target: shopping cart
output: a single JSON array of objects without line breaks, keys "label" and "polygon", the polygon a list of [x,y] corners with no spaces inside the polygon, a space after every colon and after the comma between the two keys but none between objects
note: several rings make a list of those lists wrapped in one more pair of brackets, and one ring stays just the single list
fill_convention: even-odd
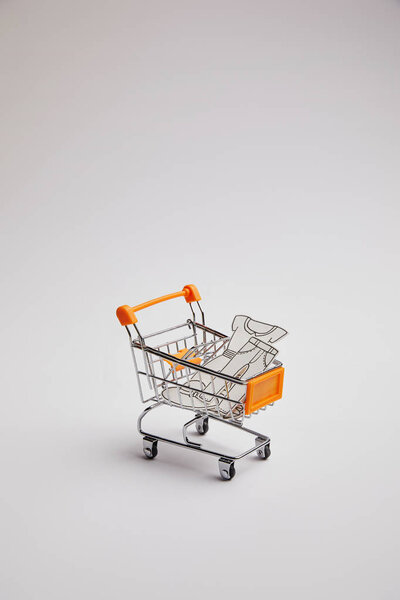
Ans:
[{"label": "shopping cart", "polygon": [[[219,473],[224,480],[231,480],[235,474],[235,462],[254,451],[263,460],[270,456],[270,438],[243,426],[244,418],[256,413],[282,397],[284,369],[279,361],[273,360],[267,371],[251,379],[242,379],[224,374],[207,367],[208,363],[225,351],[230,337],[206,326],[204,313],[199,302],[201,298],[195,285],[186,285],[182,291],[166,295],[132,307],[125,305],[117,308],[117,317],[128,333],[142,403],[151,403],[139,416],[138,429],[143,438],[143,450],[146,457],[150,459],[157,457],[159,441],[219,457]],[[210,419],[239,428],[255,437],[255,443],[251,448],[235,456],[208,449],[188,437],[188,430],[192,425],[201,436],[208,432]],[[142,336],[137,326],[136,312],[159,303],[183,296],[191,309],[191,316],[183,323],[157,332]],[[144,431],[142,424],[144,417],[156,408],[166,406],[195,412],[195,416],[183,426],[183,442]],[[137,332],[135,337],[132,328]]]}]

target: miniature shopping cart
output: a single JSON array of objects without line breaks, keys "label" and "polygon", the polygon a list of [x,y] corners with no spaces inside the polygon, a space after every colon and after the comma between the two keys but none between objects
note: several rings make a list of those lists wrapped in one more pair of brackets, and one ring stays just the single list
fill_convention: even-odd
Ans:
[{"label": "miniature shopping cart", "polygon": [[[139,416],[138,429],[143,438],[143,452],[150,460],[158,455],[158,441],[201,452],[218,457],[221,478],[228,480],[234,478],[236,461],[253,452],[263,459],[270,457],[270,438],[243,426],[244,420],[282,397],[284,370],[280,361],[273,360],[266,371],[251,379],[241,379],[208,368],[207,364],[225,351],[230,338],[206,325],[204,313],[200,305],[201,297],[195,285],[186,285],[181,291],[157,298],[133,307],[125,305],[117,308],[117,317],[128,333],[142,403],[151,403]],[[188,437],[188,428],[194,426],[198,434],[203,435],[209,431],[209,420],[214,420],[239,428],[255,437],[255,444],[239,455],[233,456],[208,449]],[[136,312],[150,306],[178,297],[184,297],[190,308],[190,318],[181,324],[142,336],[137,326]],[[183,426],[183,442],[144,431],[142,425],[145,416],[155,409],[166,405],[174,408],[192,411],[196,415]]]}]

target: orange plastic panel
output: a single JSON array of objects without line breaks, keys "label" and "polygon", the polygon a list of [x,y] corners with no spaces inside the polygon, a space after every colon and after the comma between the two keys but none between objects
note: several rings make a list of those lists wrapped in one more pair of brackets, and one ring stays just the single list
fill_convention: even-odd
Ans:
[{"label": "orange plastic panel", "polygon": [[245,407],[245,414],[249,415],[264,406],[272,403],[281,398],[282,396],[284,373],[284,367],[278,367],[256,377],[248,382],[247,389]]}]

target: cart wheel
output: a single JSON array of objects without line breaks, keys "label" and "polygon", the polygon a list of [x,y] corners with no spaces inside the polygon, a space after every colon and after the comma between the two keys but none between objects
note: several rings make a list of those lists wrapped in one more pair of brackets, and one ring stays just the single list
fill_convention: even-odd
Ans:
[{"label": "cart wheel", "polygon": [[196,429],[199,435],[203,435],[207,433],[209,429],[209,422],[208,417],[204,417],[203,419],[196,422]]},{"label": "cart wheel", "polygon": [[263,460],[264,460],[268,459],[271,454],[270,443],[271,442],[268,442],[257,450],[257,455]]},{"label": "cart wheel", "polygon": [[152,438],[148,437],[144,437],[143,440],[143,451],[145,455],[148,459],[152,459],[156,457],[158,453],[158,442]]},{"label": "cart wheel", "polygon": [[233,460],[232,462],[226,459],[221,458],[220,460],[219,458],[219,469],[221,477],[224,480],[232,480],[236,473]]}]

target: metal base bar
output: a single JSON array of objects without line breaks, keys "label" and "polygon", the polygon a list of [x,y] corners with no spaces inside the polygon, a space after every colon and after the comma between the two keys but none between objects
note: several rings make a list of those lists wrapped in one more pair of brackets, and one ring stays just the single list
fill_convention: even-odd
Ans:
[{"label": "metal base bar", "polygon": [[[231,463],[244,457],[253,452],[256,452],[270,444],[270,438],[253,430],[241,426],[241,424],[236,424],[220,419],[211,415],[198,414],[183,426],[183,436],[185,441],[181,442],[151,433],[144,431],[142,427],[142,422],[144,418],[152,410],[164,404],[162,403],[155,403],[144,410],[139,416],[137,425],[139,433],[144,436],[148,440],[160,441],[181,447],[218,457],[223,463]],[[229,425],[230,425],[255,436],[256,440],[255,445],[248,450],[238,455],[233,456],[204,448],[198,443],[190,441],[187,434],[187,429],[192,425],[207,417]],[[224,479],[232,478],[223,476]]]}]

